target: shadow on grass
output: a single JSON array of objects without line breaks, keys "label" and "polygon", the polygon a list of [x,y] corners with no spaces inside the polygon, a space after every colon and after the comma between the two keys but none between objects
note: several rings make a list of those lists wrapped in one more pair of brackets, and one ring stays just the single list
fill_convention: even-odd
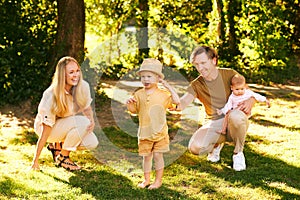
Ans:
[{"label": "shadow on grass", "polygon": [[[34,193],[37,191],[35,191],[32,189],[31,189],[25,185],[18,183],[13,179],[7,176],[2,176],[0,179],[0,199],[2,199],[1,196],[2,194],[5,198],[3,199],[10,199],[14,197],[19,197],[21,192],[21,195],[25,195],[30,193]],[[23,192],[26,191],[26,193]]]},{"label": "shadow on grass", "polygon": [[252,116],[251,116],[250,120],[255,123],[260,125],[268,127],[269,126],[277,127],[282,128],[289,129],[287,130],[294,131],[299,131],[300,129],[300,128],[296,127],[289,127],[285,125],[283,125],[279,123],[273,122],[269,120],[262,119],[260,118],[264,116],[262,115],[256,114]]},{"label": "shadow on grass", "polygon": [[[294,193],[288,192],[294,189],[299,193],[300,189],[299,176],[300,178],[300,168],[291,165],[279,159],[274,158],[270,156],[260,154],[255,151],[255,149],[251,149],[249,146],[245,145],[244,153],[246,158],[247,170],[238,172],[227,166],[232,166],[232,154],[234,147],[230,143],[229,145],[225,145],[221,153],[221,162],[216,164],[207,162],[205,158],[200,160],[200,163],[196,164],[190,164],[194,161],[180,163],[187,168],[194,169],[196,168],[200,171],[211,174],[226,181],[231,183],[235,187],[242,187],[246,186],[254,189],[256,188],[260,188],[269,194],[274,194],[278,195],[283,199],[300,199],[299,195]],[[210,186],[208,191],[217,191],[217,188]],[[200,190],[203,191],[207,191],[206,186]],[[251,140],[251,136],[247,136],[247,140]],[[259,139],[264,141],[264,138]]]},{"label": "shadow on grass", "polygon": [[157,190],[139,189],[126,177],[116,173],[111,170],[94,170],[92,171],[88,171],[74,172],[75,176],[71,177],[69,181],[72,186],[81,188],[82,192],[90,194],[97,199],[188,199],[188,197],[176,191],[171,190],[163,186]]},{"label": "shadow on grass", "polygon": [[[274,193],[278,195],[283,199],[298,199],[300,196],[289,192],[283,187],[289,187],[294,188],[299,191],[300,189],[299,179],[300,175],[300,169],[286,163],[281,160],[257,153],[255,150],[246,145],[244,150],[247,161],[247,171],[236,172],[225,166],[232,165],[232,146],[226,145],[221,154],[222,158],[221,163],[216,165],[206,162],[204,159],[199,161],[190,159],[180,163],[188,169],[194,169],[211,174],[224,180],[234,185],[238,182],[239,186],[245,186],[255,188],[260,188],[270,194]],[[152,191],[138,189],[127,177],[117,174],[111,170],[95,170],[90,171],[75,172],[68,183],[75,187],[81,188],[83,193],[87,193],[91,194],[97,199],[191,199],[190,197],[178,192],[165,187],[164,186],[158,190]],[[284,93],[280,90],[264,88],[271,95],[266,95],[276,98],[283,98],[289,101],[299,98],[299,90],[288,90]],[[35,144],[37,138],[35,134],[31,132],[23,132],[20,137],[12,141],[15,144]],[[252,122],[265,126],[272,126],[291,129],[289,130],[299,130],[299,128],[287,127],[281,124],[266,120],[259,119],[259,115],[252,116]],[[32,127],[32,121],[24,124],[28,119],[24,113],[15,113],[7,112],[7,117],[11,118],[15,116],[19,119],[20,126],[28,126]],[[4,191],[12,196],[14,195],[14,190],[9,186],[12,184],[10,179],[0,181],[1,194]],[[205,193],[214,193],[219,190],[212,184],[203,184],[199,183],[199,190]],[[188,185],[190,182],[183,182],[183,186]],[[261,142],[266,138],[258,138]],[[249,137],[252,141],[258,139]],[[199,178],[195,176],[195,182]],[[227,198],[232,199],[233,195]],[[128,148],[133,145],[126,146]]]},{"label": "shadow on grass", "polygon": [[251,89],[254,91],[259,93],[267,97],[268,98],[275,98],[282,99],[288,101],[292,101],[299,100],[300,98],[300,90],[298,85],[298,87],[292,86],[279,85],[275,85],[270,87],[269,86],[265,86],[253,84],[249,84]]},{"label": "shadow on grass", "polygon": [[33,131],[25,130],[21,132],[16,134],[17,137],[16,137],[9,141],[10,144],[17,145],[22,145],[26,144],[35,145],[37,143],[38,137],[36,133]]},{"label": "shadow on grass", "polygon": [[3,117],[9,120],[2,125],[6,127],[11,127],[12,125],[11,123],[14,119],[15,118],[17,119],[17,123],[13,125],[16,125],[20,127],[33,127],[34,118],[36,113],[37,107],[37,105],[31,105],[31,101],[29,100],[20,103],[20,105],[10,105],[10,104],[3,106],[0,107],[0,115],[3,115]]}]

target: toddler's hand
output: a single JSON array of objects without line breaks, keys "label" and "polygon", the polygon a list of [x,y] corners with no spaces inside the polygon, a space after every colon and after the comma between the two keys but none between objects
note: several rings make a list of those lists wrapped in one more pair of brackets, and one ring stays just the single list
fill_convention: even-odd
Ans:
[{"label": "toddler's hand", "polygon": [[169,88],[169,86],[168,82],[161,78],[159,78],[159,83],[161,83],[164,87]]},{"label": "toddler's hand", "polygon": [[135,101],[134,97],[130,97],[126,102],[126,104],[136,103],[136,99]]}]

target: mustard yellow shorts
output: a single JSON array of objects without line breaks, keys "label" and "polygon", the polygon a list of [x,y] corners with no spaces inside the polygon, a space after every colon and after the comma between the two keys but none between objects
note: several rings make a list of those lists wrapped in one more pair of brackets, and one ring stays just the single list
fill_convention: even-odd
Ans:
[{"label": "mustard yellow shorts", "polygon": [[153,141],[145,139],[141,140],[139,140],[138,145],[138,151],[140,156],[146,156],[153,152],[158,152],[162,153],[167,152],[170,150],[169,147],[169,135],[166,135],[164,138],[158,141]]}]

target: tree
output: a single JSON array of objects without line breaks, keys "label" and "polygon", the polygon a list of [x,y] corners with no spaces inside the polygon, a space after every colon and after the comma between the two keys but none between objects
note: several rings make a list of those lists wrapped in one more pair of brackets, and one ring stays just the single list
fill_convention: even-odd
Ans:
[{"label": "tree", "polygon": [[[110,66],[112,64],[111,59],[111,55],[117,50],[118,54],[118,60],[121,55],[121,50],[118,46],[118,39],[119,33],[129,21],[135,16],[133,11],[135,10],[136,0],[113,0],[115,1],[107,0],[97,0],[93,1],[86,1],[86,10],[87,12],[86,21],[88,25],[87,30],[89,33],[93,33],[102,37],[102,41],[109,39],[110,46],[108,50],[109,58],[107,62]],[[117,49],[115,47],[113,46],[117,46]]]},{"label": "tree", "polygon": [[84,58],[85,13],[83,0],[50,0],[52,1],[40,0],[33,1],[27,0],[22,1],[1,1],[0,4],[1,13],[0,18],[0,62],[1,66],[0,73],[0,95],[5,96],[0,103],[17,103],[26,99],[36,100],[40,98],[41,93],[50,83],[55,64],[60,57],[67,55],[75,57],[80,63]]},{"label": "tree", "polygon": [[[299,1],[289,0],[216,0],[216,8],[212,5],[212,0],[119,0],[34,0],[24,0],[20,1],[2,0],[0,4],[0,95],[4,96],[0,103],[17,103],[25,99],[40,98],[41,92],[49,85],[55,65],[60,57],[67,55],[73,56],[80,62],[84,59],[85,21],[85,4],[91,6],[86,9],[94,15],[86,23],[96,22],[93,27],[101,37],[103,41],[118,33],[129,24],[131,26],[136,25],[137,31],[151,27],[178,31],[202,45],[209,45],[217,48],[220,56],[220,65],[233,68],[245,75],[250,82],[268,83],[273,82],[282,83],[292,78],[299,78],[300,52],[300,6]],[[134,54],[124,57],[119,57],[119,61],[111,63],[113,68],[109,75],[122,74],[132,67],[137,66],[138,62]],[[147,57],[149,52],[148,41],[148,35],[147,30],[141,32],[137,38],[130,36],[130,40],[136,45],[138,40],[139,54]],[[168,43],[168,48],[178,52],[180,57],[186,59],[190,54],[190,50],[185,42],[178,39],[178,44],[174,42]],[[174,66],[178,69],[182,69],[189,74],[195,69],[188,65]],[[119,55],[123,56],[120,48],[113,46],[112,51],[119,50]],[[160,55],[167,55],[159,49]],[[112,42],[117,43],[118,37]]]},{"label": "tree", "polygon": [[71,56],[78,60],[81,63],[84,59],[84,51],[85,29],[85,11],[84,0],[57,0],[58,12],[58,22],[56,45],[56,50],[54,60],[56,60],[63,56]]},{"label": "tree", "polygon": [[0,104],[11,103],[17,103],[28,99],[33,101],[41,97],[41,91],[45,89],[51,80],[49,73],[53,72],[49,68],[49,64],[54,46],[54,40],[56,33],[56,24],[55,19],[57,15],[56,4],[50,1],[40,0],[33,1],[27,0],[21,1],[0,1],[0,67],[0,92],[1,100]]},{"label": "tree", "polygon": [[144,58],[149,56],[149,53],[150,49],[148,46],[148,25],[149,9],[148,0],[139,0],[137,11],[136,19],[137,33],[137,38],[139,50],[139,56],[140,64],[143,59]]},{"label": "tree", "polygon": [[224,6],[222,5],[224,5],[222,0],[216,0],[217,7],[218,19],[219,20],[218,23],[217,27],[218,37],[218,42],[220,46],[220,49],[222,49],[223,43],[225,39],[225,18],[223,10]]},{"label": "tree", "polygon": [[227,55],[230,55],[229,58],[230,59],[239,54],[238,45],[238,39],[236,34],[237,30],[236,31],[237,21],[235,20],[238,16],[239,11],[240,13],[240,1],[238,0],[230,0],[228,4],[228,14],[227,14],[229,26],[229,35],[228,46],[228,50]]}]

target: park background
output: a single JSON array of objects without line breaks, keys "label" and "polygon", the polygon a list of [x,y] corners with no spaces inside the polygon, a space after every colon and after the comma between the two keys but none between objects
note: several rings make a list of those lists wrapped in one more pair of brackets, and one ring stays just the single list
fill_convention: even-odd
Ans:
[{"label": "park background", "polygon": [[[298,0],[259,0],[250,1],[242,0],[206,0],[158,1],[143,0],[121,1],[63,0],[56,1],[34,0],[15,1],[11,0],[1,0],[0,5],[0,66],[1,121],[0,162],[1,168],[0,197],[4,199],[157,199],[297,199],[300,195],[300,169],[299,125],[300,91],[299,87],[300,43],[300,4]],[[232,147],[229,143],[224,149],[221,162],[216,164],[207,163],[205,159],[194,156],[187,152],[166,168],[164,186],[157,191],[137,190],[136,185],[143,173],[130,169],[121,171],[99,161],[90,152],[78,152],[73,157],[87,170],[80,172],[70,172],[53,167],[49,152],[44,151],[41,157],[43,171],[27,173],[26,169],[30,164],[37,139],[32,129],[32,124],[41,95],[50,83],[58,59],[65,55],[71,55],[83,63],[96,53],[99,46],[106,52],[107,57],[91,69],[102,77],[92,84],[95,92],[95,108],[100,125],[107,137],[112,139],[123,148],[132,151],[136,151],[136,139],[123,132],[114,122],[111,106],[113,99],[109,89],[115,89],[115,83],[132,70],[136,69],[144,57],[155,57],[161,60],[165,67],[178,72],[188,80],[195,78],[198,74],[188,61],[193,45],[181,40],[183,36],[198,44],[216,47],[219,53],[219,66],[235,69],[245,76],[252,89],[265,95],[272,100],[272,108],[268,109],[259,104],[254,108],[245,151],[248,167],[247,171],[236,173],[230,169]],[[134,29],[136,36],[128,39],[137,47],[135,52],[124,53],[119,41]],[[166,31],[170,42],[157,38],[159,45],[149,49],[150,34],[146,27],[157,32]],[[171,134],[183,128],[174,115],[169,114]],[[85,74],[90,74],[90,68],[85,68]],[[183,122],[188,125],[193,122]]]}]

